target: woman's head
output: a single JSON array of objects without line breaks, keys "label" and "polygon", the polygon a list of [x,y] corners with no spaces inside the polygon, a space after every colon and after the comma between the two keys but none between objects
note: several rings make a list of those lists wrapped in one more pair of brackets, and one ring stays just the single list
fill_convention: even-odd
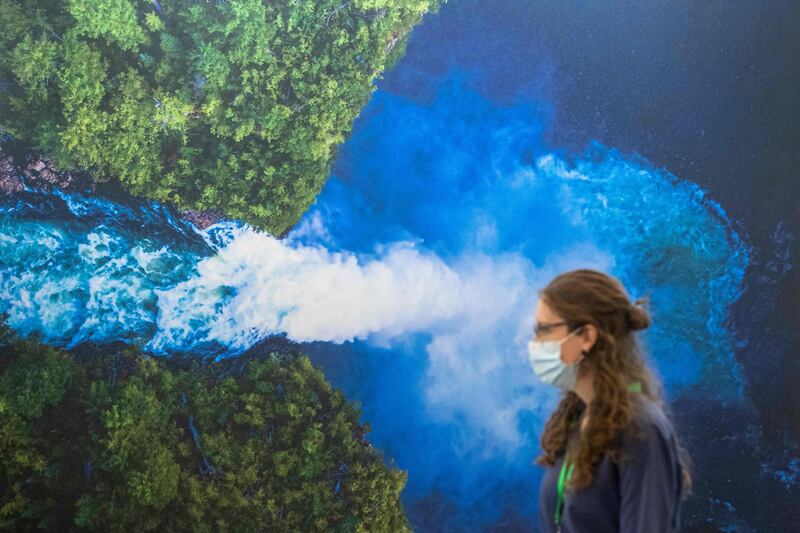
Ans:
[{"label": "woman's head", "polygon": [[[643,366],[630,332],[647,328],[650,323],[649,313],[642,307],[646,300],[642,298],[632,303],[621,283],[615,278],[598,271],[581,269],[559,275],[540,291],[540,298],[536,306],[536,328],[535,339],[540,341],[563,340],[561,347],[562,360],[569,365],[578,363],[578,378],[597,371],[608,379],[617,380],[620,389],[624,389],[629,381],[647,380],[648,376],[642,374]],[[656,383],[647,383],[649,391]]]},{"label": "woman's head", "polygon": [[[594,392],[587,426],[581,435],[575,459],[576,465],[571,484],[573,488],[583,488],[591,482],[593,466],[600,461],[605,451],[614,454],[620,432],[635,423],[639,398],[645,398],[657,403],[664,411],[669,413],[662,399],[660,382],[648,367],[634,332],[648,327],[652,321],[646,308],[647,298],[640,298],[632,302],[625,289],[618,279],[595,270],[580,269],[558,275],[540,293],[536,308],[536,324],[535,339],[541,341],[561,341],[561,360],[568,365],[577,364],[577,380],[590,376]],[[541,441],[543,453],[535,463],[552,466],[558,456],[564,453],[569,434],[577,431],[578,418],[585,407],[575,391],[568,391],[547,423]],[[691,484],[685,450],[681,449],[687,489]],[[641,392],[630,392],[628,385],[639,381]]]}]

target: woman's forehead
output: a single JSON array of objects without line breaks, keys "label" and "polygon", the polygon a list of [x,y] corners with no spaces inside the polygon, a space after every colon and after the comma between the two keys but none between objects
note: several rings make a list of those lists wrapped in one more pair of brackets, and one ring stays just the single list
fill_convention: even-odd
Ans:
[{"label": "woman's forehead", "polygon": [[560,317],[552,310],[542,298],[537,301],[536,308],[536,322],[551,322],[560,321]]}]

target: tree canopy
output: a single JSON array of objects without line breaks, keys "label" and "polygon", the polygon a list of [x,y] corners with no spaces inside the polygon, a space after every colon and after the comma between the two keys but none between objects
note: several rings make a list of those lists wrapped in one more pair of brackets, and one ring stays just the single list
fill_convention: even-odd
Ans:
[{"label": "tree canopy", "polygon": [[332,389],[304,354],[289,350],[269,350],[216,363],[150,357],[131,346],[75,351],[57,349],[30,339],[19,339],[0,321],[0,529],[8,530],[185,531],[296,531],[387,532],[410,531],[399,497],[406,480],[406,472],[385,464],[379,453],[362,438],[370,424],[358,424],[359,405],[347,403],[340,391]]},{"label": "tree canopy", "polygon": [[338,145],[346,139],[353,122],[375,88],[372,81],[400,57],[408,33],[427,11],[437,11],[442,0],[222,0],[199,2],[192,0],[0,0],[0,128],[51,157],[59,168],[89,170],[99,179],[117,178],[129,192],[175,205],[180,209],[217,210],[279,236],[295,224],[313,202],[327,178]]}]

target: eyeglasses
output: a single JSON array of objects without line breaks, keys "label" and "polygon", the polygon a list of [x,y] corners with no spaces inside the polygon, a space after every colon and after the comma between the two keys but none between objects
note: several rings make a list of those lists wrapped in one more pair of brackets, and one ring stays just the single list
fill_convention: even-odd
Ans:
[{"label": "eyeglasses", "polygon": [[546,335],[552,331],[555,327],[568,324],[567,322],[563,322],[549,323],[537,323],[534,329],[535,336],[541,336]]}]

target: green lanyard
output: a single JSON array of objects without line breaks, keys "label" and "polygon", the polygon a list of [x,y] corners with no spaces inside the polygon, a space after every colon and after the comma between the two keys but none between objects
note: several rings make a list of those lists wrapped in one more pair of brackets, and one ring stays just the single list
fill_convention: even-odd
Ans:
[{"label": "green lanyard", "polygon": [[555,517],[555,523],[557,527],[557,531],[561,531],[561,513],[565,489],[566,480],[571,479],[575,464],[573,463],[569,464],[569,469],[567,474],[567,463],[566,456],[560,472],[557,489],[558,490],[557,497]]},{"label": "green lanyard", "polygon": [[[568,461],[565,453],[565,457],[560,471],[557,488],[557,498],[555,516],[556,531],[561,531],[561,514],[563,505],[566,482],[571,479],[575,464]],[[632,382],[628,387],[629,392],[641,392],[641,382]]]}]

